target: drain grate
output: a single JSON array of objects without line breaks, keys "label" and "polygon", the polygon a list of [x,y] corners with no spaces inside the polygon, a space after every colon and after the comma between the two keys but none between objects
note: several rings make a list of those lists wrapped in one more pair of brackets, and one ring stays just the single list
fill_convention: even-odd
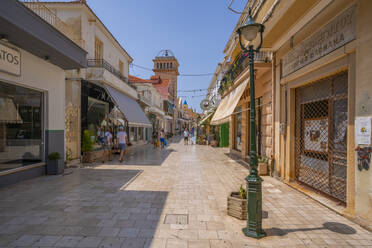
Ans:
[{"label": "drain grate", "polygon": [[177,224],[184,225],[188,224],[188,215],[186,214],[167,214],[165,217],[164,224]]}]

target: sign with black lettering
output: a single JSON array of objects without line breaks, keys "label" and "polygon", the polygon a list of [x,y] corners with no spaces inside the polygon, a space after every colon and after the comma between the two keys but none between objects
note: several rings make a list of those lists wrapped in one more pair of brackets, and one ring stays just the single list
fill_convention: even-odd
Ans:
[{"label": "sign with black lettering", "polygon": [[342,46],[355,39],[356,35],[355,28],[355,6],[353,6],[336,17],[334,19],[300,43],[283,57],[282,62],[282,78],[292,73],[318,59],[324,56]]},{"label": "sign with black lettering", "polygon": [[21,59],[20,52],[17,50],[13,48],[7,46],[1,43],[0,44],[0,71],[6,72],[17,76],[21,75]]}]

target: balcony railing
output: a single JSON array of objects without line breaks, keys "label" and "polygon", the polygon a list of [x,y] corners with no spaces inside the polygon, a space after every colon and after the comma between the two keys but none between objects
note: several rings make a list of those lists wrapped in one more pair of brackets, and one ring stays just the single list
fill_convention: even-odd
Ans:
[{"label": "balcony railing", "polygon": [[[239,77],[244,70],[249,66],[249,59],[247,54],[242,54],[236,59],[235,60],[230,70],[226,73],[224,78],[221,82],[220,88],[219,89],[219,93],[222,95],[228,88],[234,84],[235,79]],[[255,58],[254,59],[255,63],[260,62],[266,63],[270,63],[272,60],[272,52],[259,52],[254,54]]]},{"label": "balcony railing", "polygon": [[56,14],[43,3],[38,0],[20,0],[22,3],[47,22],[74,42],[81,47],[84,48],[85,44],[84,40],[81,39],[76,35],[71,26],[68,25],[63,21],[59,18],[58,18]]},{"label": "balcony railing", "polygon": [[128,78],[126,77],[118,70],[109,63],[103,59],[88,59],[87,62],[87,67],[90,67],[103,68],[109,71],[114,75],[120,79],[128,85],[133,88],[136,89],[136,87],[129,83]]}]

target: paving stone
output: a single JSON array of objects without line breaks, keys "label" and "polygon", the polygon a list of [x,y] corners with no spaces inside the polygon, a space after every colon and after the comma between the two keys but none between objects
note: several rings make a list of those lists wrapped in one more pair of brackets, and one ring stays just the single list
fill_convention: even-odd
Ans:
[{"label": "paving stone", "polygon": [[60,239],[59,239],[55,245],[55,246],[60,247],[76,247],[79,242],[85,237],[81,236],[64,236]]},{"label": "paving stone", "polygon": [[121,237],[125,237],[132,238],[137,237],[138,234],[140,229],[136,228],[122,228],[119,233],[118,236]]},{"label": "paving stone", "polygon": [[55,243],[63,237],[61,236],[56,236],[46,235],[48,236],[43,236],[34,243],[33,246],[41,247],[50,246],[54,246]]},{"label": "paving stone", "polygon": [[84,238],[80,240],[80,241],[76,247],[93,248],[98,247],[98,246],[101,242],[103,238],[101,237],[84,237]]},{"label": "paving stone", "polygon": [[124,242],[124,238],[116,237],[107,237],[102,240],[98,247],[101,248],[118,248],[122,247],[122,243]]},{"label": "paving stone", "polygon": [[188,244],[187,245],[187,241],[178,239],[167,239],[166,244],[166,248],[187,248]]},{"label": "paving stone", "polygon": [[38,235],[22,235],[21,237],[14,241],[11,245],[14,246],[30,246],[39,240],[42,236]]}]

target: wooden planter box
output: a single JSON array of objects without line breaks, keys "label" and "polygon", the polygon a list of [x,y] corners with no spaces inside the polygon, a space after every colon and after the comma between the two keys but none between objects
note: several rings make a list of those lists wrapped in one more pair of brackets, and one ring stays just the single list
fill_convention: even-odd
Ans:
[{"label": "wooden planter box", "polygon": [[97,151],[85,152],[83,154],[82,159],[82,163],[92,163],[96,161],[98,159],[102,158],[103,154],[103,150],[95,150]]},{"label": "wooden planter box", "polygon": [[267,175],[268,173],[268,167],[267,163],[259,163],[258,166],[258,173],[260,176],[263,175]]},{"label": "wooden planter box", "polygon": [[247,199],[241,199],[239,193],[240,192],[232,192],[229,197],[228,195],[227,202],[227,214],[231,216],[235,217],[242,220],[246,220],[247,218]]}]

